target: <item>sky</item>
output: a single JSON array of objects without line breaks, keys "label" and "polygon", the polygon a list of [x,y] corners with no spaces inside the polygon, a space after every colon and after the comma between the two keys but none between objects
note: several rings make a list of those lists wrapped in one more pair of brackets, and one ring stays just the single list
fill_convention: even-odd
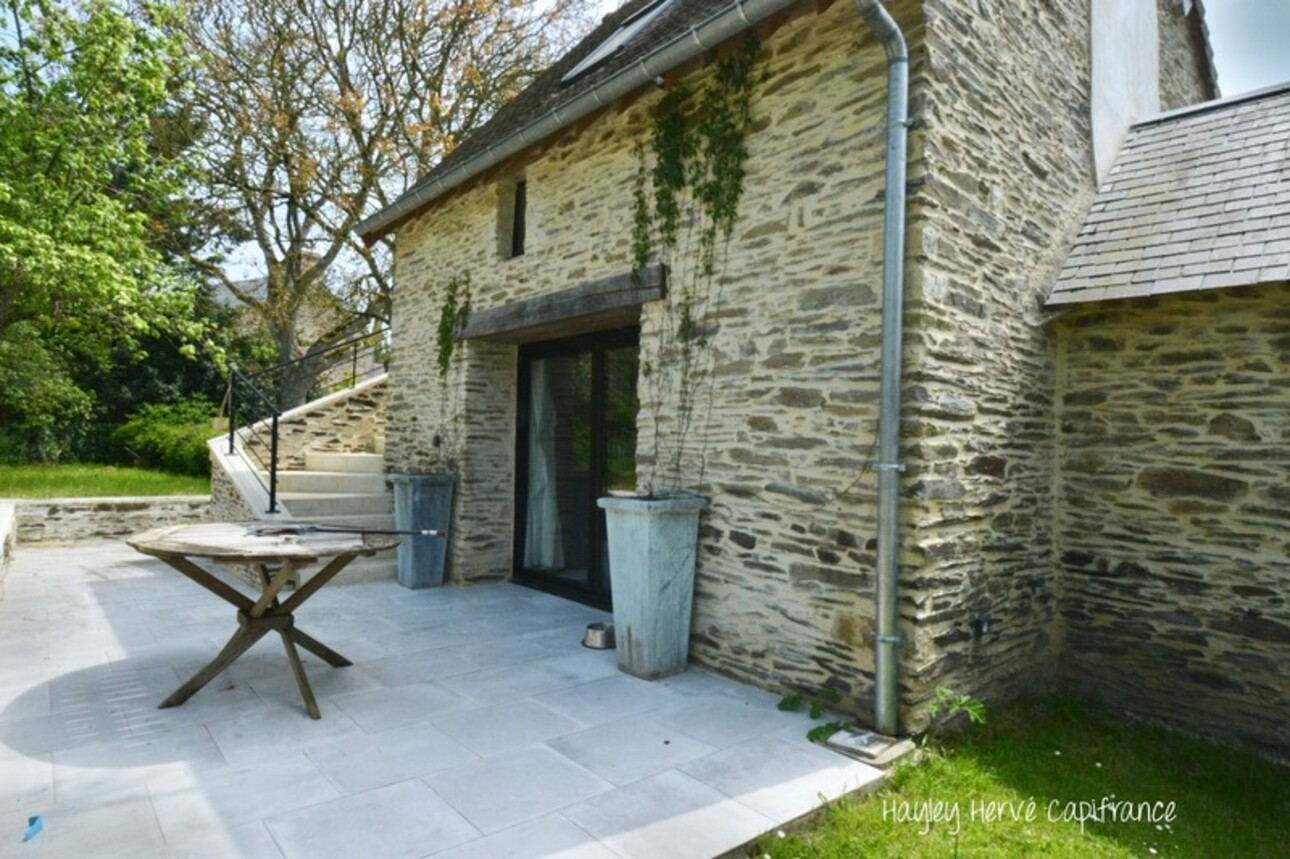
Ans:
[{"label": "sky", "polygon": [[[1222,94],[1226,97],[1290,81],[1290,0],[1202,0]],[[622,0],[599,0],[599,15],[607,14],[620,6]]]},{"label": "sky", "polygon": [[1226,97],[1290,81],[1290,0],[1202,0],[1222,96]]}]

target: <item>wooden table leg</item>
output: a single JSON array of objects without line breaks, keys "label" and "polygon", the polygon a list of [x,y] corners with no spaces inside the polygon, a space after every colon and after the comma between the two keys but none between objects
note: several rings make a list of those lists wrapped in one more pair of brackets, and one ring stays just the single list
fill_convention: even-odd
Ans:
[{"label": "wooden table leg", "polygon": [[239,614],[239,628],[216,657],[168,697],[159,705],[160,709],[181,705],[207,684],[219,673],[230,665],[260,639],[271,628],[264,626],[249,626],[245,621],[245,615]]},{"label": "wooden table leg", "polygon": [[266,564],[253,564],[259,578],[262,592],[258,600],[253,601],[183,557],[159,556],[178,571],[239,608],[238,618],[239,628],[216,657],[160,704],[160,709],[181,705],[235,661],[269,631],[277,631],[282,639],[290,665],[309,716],[319,720],[321,715],[297,649],[297,644],[335,667],[353,665],[350,660],[308,635],[294,628],[293,611],[340,572],[357,555],[342,554],[331,561],[305,585],[284,601],[278,601],[282,590],[295,574],[295,563],[286,559],[276,574],[271,575]]},{"label": "wooden table leg", "polygon": [[291,629],[283,629],[279,631],[294,675],[308,714],[314,720],[320,719],[320,712],[314,695],[306,675],[294,642]]},{"label": "wooden table leg", "polygon": [[323,660],[334,667],[343,667],[353,665],[352,661],[298,629],[294,627],[287,632],[296,644]]}]

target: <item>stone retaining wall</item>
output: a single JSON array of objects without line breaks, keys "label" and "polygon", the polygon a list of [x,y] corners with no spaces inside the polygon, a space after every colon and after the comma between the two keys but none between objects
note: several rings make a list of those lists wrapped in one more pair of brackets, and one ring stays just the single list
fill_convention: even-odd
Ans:
[{"label": "stone retaining wall", "polygon": [[121,537],[163,525],[189,524],[210,521],[210,498],[206,496],[175,496],[171,497],[130,497],[17,500],[17,538],[19,543],[53,542],[71,542],[88,539]]},{"label": "stone retaining wall", "polygon": [[[380,378],[332,395],[285,413],[279,418],[279,470],[299,470],[305,467],[305,453],[311,451],[338,453],[371,453],[385,436],[387,378]],[[246,446],[255,449],[263,462],[269,462],[268,447],[269,429],[267,423],[262,423],[255,438],[248,440]]]},{"label": "stone retaining wall", "polygon": [[1065,317],[1060,328],[1060,525],[1066,637],[1062,674],[1068,683],[1097,691],[1116,704],[1205,731],[1283,750],[1290,748],[1290,427],[1290,289],[1284,285],[1097,305]]},{"label": "stone retaining wall", "polygon": [[15,547],[16,541],[16,511],[14,502],[0,501],[0,600],[4,598],[5,583]]}]

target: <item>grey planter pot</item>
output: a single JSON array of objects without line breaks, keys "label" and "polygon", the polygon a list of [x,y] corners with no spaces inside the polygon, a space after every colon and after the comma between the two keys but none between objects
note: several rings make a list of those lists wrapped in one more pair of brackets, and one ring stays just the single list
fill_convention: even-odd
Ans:
[{"label": "grey planter pot", "polygon": [[693,496],[664,499],[648,499],[629,497],[604,497],[597,504],[605,510],[612,582],[613,609],[619,670],[648,681],[679,673],[686,668],[691,626],[699,516],[709,500]]},{"label": "grey planter pot", "polygon": [[439,586],[444,582],[447,551],[447,536],[451,520],[455,474],[413,474],[391,473],[388,478],[393,487],[395,528],[401,530],[437,530],[441,536],[404,536],[397,549],[397,569],[399,584],[411,589]]}]

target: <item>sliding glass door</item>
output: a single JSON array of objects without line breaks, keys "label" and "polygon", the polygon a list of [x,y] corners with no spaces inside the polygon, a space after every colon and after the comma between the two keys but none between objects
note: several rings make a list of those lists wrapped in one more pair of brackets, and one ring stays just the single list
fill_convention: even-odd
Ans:
[{"label": "sliding glass door", "polygon": [[613,489],[634,490],[637,398],[637,335],[634,328],[524,346],[520,354],[517,450],[516,580],[594,604],[609,605],[611,592],[603,514],[595,500]]}]

